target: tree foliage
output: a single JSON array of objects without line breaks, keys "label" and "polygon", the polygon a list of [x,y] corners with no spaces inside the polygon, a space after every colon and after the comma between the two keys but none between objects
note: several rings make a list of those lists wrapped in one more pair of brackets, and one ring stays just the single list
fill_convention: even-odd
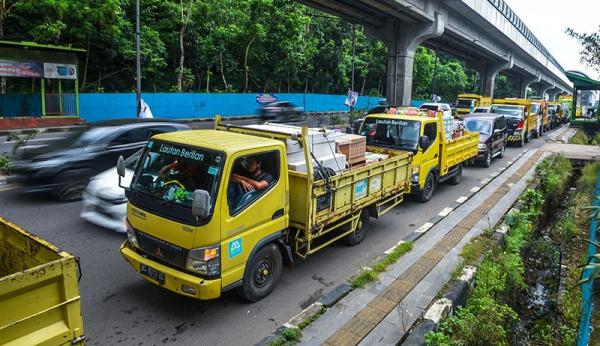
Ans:
[{"label": "tree foliage", "polygon": [[[352,24],[290,0],[141,0],[141,39],[142,87],[144,91],[223,92],[300,92],[345,93],[352,84]],[[80,56],[80,88],[84,91],[133,91],[135,86],[135,0],[1,0],[0,8],[0,39],[31,41],[52,44],[69,44],[86,49],[87,53]],[[414,98],[430,99],[432,91],[451,102],[459,92],[476,92],[478,83],[477,73],[464,67],[463,62],[420,46],[415,57]],[[385,95],[387,50],[382,42],[368,37],[361,26],[356,26],[355,71],[354,86],[361,95]]]},{"label": "tree foliage", "polygon": [[568,28],[566,31],[567,34],[572,37],[577,39],[583,47],[582,51],[580,51],[581,58],[581,62],[592,68],[596,71],[600,73],[600,25],[597,32],[589,33],[579,33],[575,32],[572,28]]}]

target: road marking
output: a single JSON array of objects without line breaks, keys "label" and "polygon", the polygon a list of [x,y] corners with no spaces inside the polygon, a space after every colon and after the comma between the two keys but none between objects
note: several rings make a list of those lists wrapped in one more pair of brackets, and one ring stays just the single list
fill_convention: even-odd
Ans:
[{"label": "road marking", "polygon": [[514,186],[514,183],[507,183],[507,186],[510,187]]},{"label": "road marking", "polygon": [[398,245],[395,245],[389,249],[385,251],[384,250],[384,254],[388,255],[392,253]]},{"label": "road marking", "polygon": [[490,177],[494,178],[494,177],[498,176],[499,173],[498,172],[494,172],[490,174]]},{"label": "road marking", "polygon": [[445,208],[437,214],[440,216],[445,217],[449,215],[453,210],[453,208],[449,207],[447,207]]},{"label": "road marking", "polygon": [[470,192],[476,193],[477,192],[482,188],[475,186],[477,187],[472,187],[474,188],[470,189]]},{"label": "road marking", "polygon": [[433,225],[433,223],[429,222],[427,222],[416,230],[413,232],[418,233],[424,233],[428,231]]},{"label": "road marking", "polygon": [[467,201],[468,199],[468,197],[464,196],[462,196],[456,200],[457,203],[461,203],[461,204]]},{"label": "road marking", "polygon": [[488,178],[484,178],[486,179],[483,179],[480,183],[484,185],[490,182],[490,179]]}]

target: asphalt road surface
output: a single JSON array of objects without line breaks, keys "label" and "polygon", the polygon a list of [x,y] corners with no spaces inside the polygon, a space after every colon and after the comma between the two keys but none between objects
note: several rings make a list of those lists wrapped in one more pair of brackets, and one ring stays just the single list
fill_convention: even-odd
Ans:
[{"label": "asphalt road surface", "polygon": [[[84,327],[88,345],[191,345],[250,345],[256,343],[335,286],[343,282],[362,267],[369,264],[404,236],[425,222],[518,155],[523,148],[508,148],[504,159],[495,159],[490,168],[470,167],[464,169],[462,182],[457,186],[442,184],[429,203],[421,204],[410,198],[377,221],[372,219],[370,230],[364,242],[354,247],[338,244],[329,247],[303,261],[298,261],[293,269],[285,268],[280,282],[271,295],[256,303],[247,303],[231,292],[214,301],[198,301],[177,295],[147,282],[124,261],[118,250],[125,236],[85,223],[79,216],[81,203],[59,203],[49,197],[24,195],[10,186],[0,184],[0,215],[36,234],[65,250],[81,258],[83,276],[80,282]],[[542,146],[544,139],[537,139],[525,146],[525,150]]]}]

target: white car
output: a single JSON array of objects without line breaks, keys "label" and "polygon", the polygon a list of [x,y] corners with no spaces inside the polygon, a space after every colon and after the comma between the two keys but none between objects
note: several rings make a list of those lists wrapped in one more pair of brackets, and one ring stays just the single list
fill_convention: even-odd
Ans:
[{"label": "white car", "polygon": [[[119,187],[116,166],[93,177],[85,190],[83,194],[83,204],[80,216],[85,220],[96,225],[122,233],[126,232],[125,222],[127,210],[127,199],[123,188]],[[126,168],[126,177],[121,179],[121,184],[126,187],[130,185],[136,164],[142,153],[141,149],[123,161]]]},{"label": "white car", "polygon": [[444,116],[452,116],[452,110],[449,104],[445,103],[423,103],[419,108],[423,110],[428,110],[436,112],[442,112]]}]

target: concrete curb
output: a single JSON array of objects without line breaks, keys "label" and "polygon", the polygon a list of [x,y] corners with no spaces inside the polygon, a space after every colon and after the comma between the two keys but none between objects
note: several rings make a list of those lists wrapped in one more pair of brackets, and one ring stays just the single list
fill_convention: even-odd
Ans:
[{"label": "concrete curb", "polygon": [[25,132],[34,130],[40,133],[50,133],[65,132],[69,132],[85,126],[83,125],[75,125],[71,126],[52,127],[42,128],[27,128],[8,130],[0,130],[0,136],[8,136],[12,134],[21,134]]}]

